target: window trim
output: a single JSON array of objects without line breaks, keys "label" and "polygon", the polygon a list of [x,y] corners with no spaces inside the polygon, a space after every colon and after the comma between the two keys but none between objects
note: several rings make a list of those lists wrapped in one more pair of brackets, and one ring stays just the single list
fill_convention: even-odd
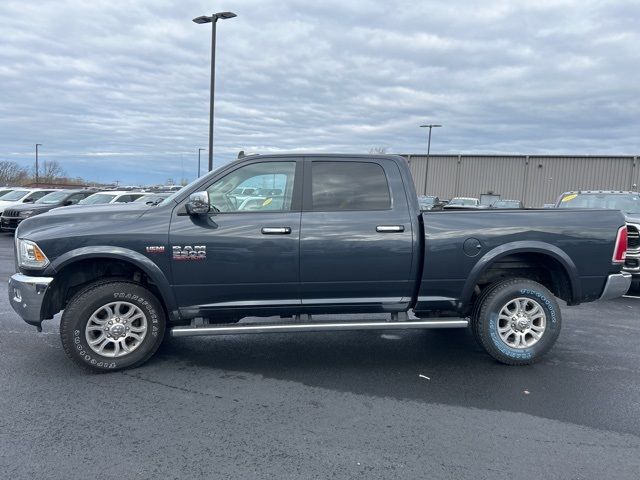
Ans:
[{"label": "window trim", "polygon": [[[295,213],[301,211],[302,199],[303,162],[301,158],[297,157],[285,158],[257,158],[242,164],[237,165],[235,168],[224,171],[223,175],[217,177],[196,191],[207,191],[213,184],[239,169],[258,163],[295,163],[294,176],[294,183],[291,201],[291,208],[287,210],[266,210],[262,211],[258,210],[231,211],[225,212],[210,212],[208,216],[229,215],[241,214],[242,215],[260,213],[260,214],[287,213]],[[181,205],[187,204],[189,198],[188,196]]]},{"label": "window trim", "polygon": [[[327,158],[311,158],[305,162],[304,179],[304,187],[303,212],[323,212],[327,213],[344,212],[386,212],[394,210],[394,203],[393,192],[385,166],[380,162],[372,159],[343,157],[339,159]],[[379,209],[381,208],[371,209],[334,209],[330,210],[324,209],[313,209],[313,192],[312,188],[313,184],[313,172],[312,163],[369,163],[374,164],[380,167],[383,173],[387,185],[387,189],[389,193],[389,208]]]}]

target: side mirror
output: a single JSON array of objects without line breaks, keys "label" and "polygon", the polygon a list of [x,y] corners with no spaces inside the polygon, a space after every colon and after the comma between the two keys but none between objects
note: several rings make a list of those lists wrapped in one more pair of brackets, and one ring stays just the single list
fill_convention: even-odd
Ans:
[{"label": "side mirror", "polygon": [[32,198],[28,198],[24,200],[23,203],[34,203],[34,199]]},{"label": "side mirror", "polygon": [[63,206],[69,206],[73,205],[73,201],[69,200],[68,200],[63,203]]},{"label": "side mirror", "polygon": [[187,212],[191,215],[204,215],[210,212],[209,196],[207,191],[202,191],[193,193],[189,196],[189,200],[186,205]]}]

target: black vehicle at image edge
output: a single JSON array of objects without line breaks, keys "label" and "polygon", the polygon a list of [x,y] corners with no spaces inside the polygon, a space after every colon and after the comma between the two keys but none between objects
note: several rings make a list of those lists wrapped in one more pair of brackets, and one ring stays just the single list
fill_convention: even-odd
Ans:
[{"label": "black vehicle at image edge", "polygon": [[596,208],[620,210],[625,217],[627,225],[628,247],[623,271],[631,274],[635,288],[640,288],[640,192],[626,191],[610,191],[602,190],[596,191],[584,190],[566,192],[559,196],[554,208]]},{"label": "black vehicle at image edge", "polygon": [[[63,309],[59,332],[65,352],[76,363],[95,372],[138,366],[154,354],[166,332],[174,336],[340,330],[453,328],[470,326],[482,348],[501,363],[520,365],[535,362],[553,346],[560,332],[561,315],[556,296],[571,305],[623,295],[630,285],[630,275],[621,271],[627,244],[624,218],[618,210],[490,210],[421,212],[407,162],[399,156],[315,155],[256,155],[242,158],[200,179],[155,206],[132,204],[58,209],[23,221],[15,232],[19,272],[11,277],[8,290],[11,305],[25,321],[37,327]],[[389,313],[390,321],[318,321],[313,314]],[[246,316],[281,316],[278,323],[240,323]],[[252,188],[265,192],[263,197],[236,198],[233,193]]]}]

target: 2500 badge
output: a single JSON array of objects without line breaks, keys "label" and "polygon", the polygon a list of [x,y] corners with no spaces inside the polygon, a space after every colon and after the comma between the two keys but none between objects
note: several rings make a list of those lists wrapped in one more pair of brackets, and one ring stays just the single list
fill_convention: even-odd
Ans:
[{"label": "2500 badge", "polygon": [[173,260],[206,260],[206,246],[202,245],[197,245],[193,246],[172,246]]}]

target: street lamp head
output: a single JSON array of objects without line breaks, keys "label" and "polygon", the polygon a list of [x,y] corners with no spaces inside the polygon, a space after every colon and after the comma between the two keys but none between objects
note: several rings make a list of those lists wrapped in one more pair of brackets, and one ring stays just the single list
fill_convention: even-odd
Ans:
[{"label": "street lamp head", "polygon": [[220,19],[228,19],[233,18],[237,16],[234,12],[219,12],[209,16],[200,16],[193,19],[193,22],[199,24],[204,24],[214,22]]},{"label": "street lamp head", "polygon": [[194,23],[201,24],[209,23],[212,21],[212,17],[206,16],[200,16],[198,17],[197,17],[192,20]]},{"label": "street lamp head", "polygon": [[428,124],[426,125],[420,125],[421,128],[433,128],[442,127],[442,125],[434,124]]},{"label": "street lamp head", "polygon": [[237,16],[235,13],[226,11],[228,12],[220,12],[215,14],[215,17],[224,19],[228,19],[233,18]]}]

